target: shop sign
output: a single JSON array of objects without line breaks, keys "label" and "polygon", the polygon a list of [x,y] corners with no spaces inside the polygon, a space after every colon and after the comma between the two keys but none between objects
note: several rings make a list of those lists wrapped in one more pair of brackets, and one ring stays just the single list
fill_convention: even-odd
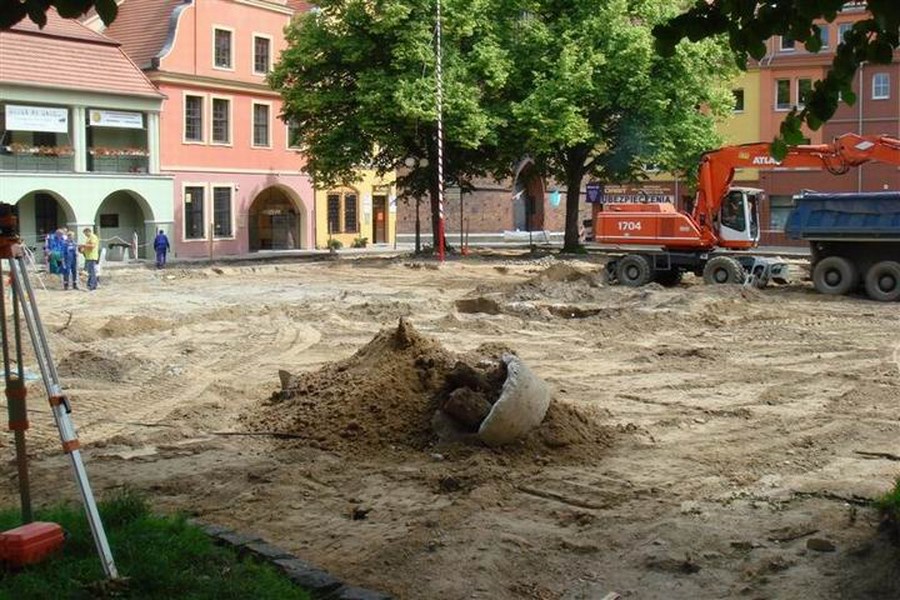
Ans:
[{"label": "shop sign", "polygon": [[5,111],[6,129],[13,131],[23,131],[57,133],[68,133],[68,109],[62,108],[16,105],[6,104]]},{"label": "shop sign", "polygon": [[106,110],[91,109],[89,112],[89,121],[91,126],[100,127],[108,127],[132,129],[143,129],[143,114],[139,112],[133,112]]},{"label": "shop sign", "polygon": [[602,186],[598,183],[588,183],[586,186],[586,201],[589,203],[596,203],[600,201],[601,193],[601,188]]},{"label": "shop sign", "polygon": [[639,186],[627,185],[604,185],[600,187],[598,199],[594,201],[602,204],[643,203],[674,203],[674,195],[670,190],[663,186],[653,185],[643,185]]}]

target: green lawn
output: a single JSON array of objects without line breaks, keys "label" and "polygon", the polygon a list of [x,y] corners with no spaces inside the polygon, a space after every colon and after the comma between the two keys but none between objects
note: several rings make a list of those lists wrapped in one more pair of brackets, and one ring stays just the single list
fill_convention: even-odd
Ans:
[{"label": "green lawn", "polygon": [[[133,493],[123,493],[100,504],[100,511],[120,576],[126,578],[122,585],[106,586],[89,528],[80,505],[37,510],[35,520],[59,523],[69,534],[61,554],[39,564],[14,572],[0,569],[0,600],[113,598],[182,600],[195,599],[249,599],[308,600],[310,596],[272,568],[248,558],[240,559],[233,550],[214,545],[208,536],[181,517],[162,517],[151,514],[147,502]],[[21,525],[18,509],[0,511],[0,532]]]}]

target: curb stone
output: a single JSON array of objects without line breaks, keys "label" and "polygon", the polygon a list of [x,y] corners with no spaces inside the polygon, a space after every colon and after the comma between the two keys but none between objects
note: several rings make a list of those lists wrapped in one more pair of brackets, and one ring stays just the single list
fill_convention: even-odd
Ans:
[{"label": "curb stone", "polygon": [[314,598],[321,600],[392,600],[391,596],[383,593],[349,585],[328,573],[278,547],[268,543],[259,537],[240,533],[218,525],[204,522],[196,519],[188,519],[188,523],[198,528],[210,537],[216,544],[230,546],[240,555],[251,555],[259,561],[269,563],[296,584],[308,590]]}]

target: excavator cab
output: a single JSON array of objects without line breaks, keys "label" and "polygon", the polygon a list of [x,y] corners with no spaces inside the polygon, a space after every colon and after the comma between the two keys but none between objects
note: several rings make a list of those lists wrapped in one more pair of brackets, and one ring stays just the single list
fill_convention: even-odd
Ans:
[{"label": "excavator cab", "polygon": [[720,240],[720,246],[731,249],[742,249],[755,247],[759,240],[759,201],[762,195],[762,190],[750,188],[731,188],[723,199],[720,207],[718,235]]}]

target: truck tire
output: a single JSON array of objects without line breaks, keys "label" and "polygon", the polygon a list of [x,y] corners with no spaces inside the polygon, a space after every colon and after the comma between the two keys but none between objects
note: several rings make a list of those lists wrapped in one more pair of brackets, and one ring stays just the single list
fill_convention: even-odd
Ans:
[{"label": "truck tire", "polygon": [[881,261],[869,268],[865,278],[865,285],[866,291],[870,298],[878,301],[887,302],[895,301],[900,299],[900,263],[892,261]]},{"label": "truck tire", "polygon": [[853,290],[858,285],[859,275],[855,264],[842,256],[830,256],[819,261],[813,270],[812,277],[816,290],[823,294],[836,295],[843,295]]},{"label": "truck tire", "polygon": [[617,266],[616,277],[620,284],[631,287],[637,287],[642,286],[648,283],[652,280],[653,272],[649,262],[643,255],[632,254],[626,256],[620,260]]},{"label": "truck tire", "polygon": [[703,270],[703,279],[706,284],[742,284],[746,281],[747,273],[739,262],[734,258],[727,256],[717,256],[710,259],[706,264]]},{"label": "truck tire", "polygon": [[659,271],[655,274],[654,280],[661,285],[667,287],[674,287],[680,284],[682,280],[683,272],[677,269],[669,269],[671,270]]}]

